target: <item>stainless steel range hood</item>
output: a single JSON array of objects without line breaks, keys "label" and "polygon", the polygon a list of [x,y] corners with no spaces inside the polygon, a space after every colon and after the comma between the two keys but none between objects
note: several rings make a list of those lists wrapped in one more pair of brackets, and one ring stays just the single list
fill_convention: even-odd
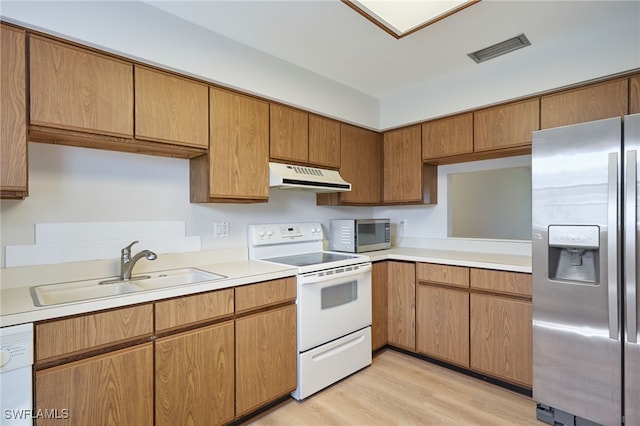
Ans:
[{"label": "stainless steel range hood", "polygon": [[336,170],[322,169],[310,167],[269,162],[270,176],[270,187],[281,189],[296,189],[319,193],[332,192],[345,192],[351,190],[351,184],[345,181]]}]

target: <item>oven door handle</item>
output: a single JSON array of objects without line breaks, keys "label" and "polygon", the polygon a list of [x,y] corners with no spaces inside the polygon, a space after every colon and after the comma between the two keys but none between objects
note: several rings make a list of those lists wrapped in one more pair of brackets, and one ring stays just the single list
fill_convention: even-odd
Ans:
[{"label": "oven door handle", "polygon": [[371,264],[364,265],[360,265],[358,269],[336,275],[332,274],[318,277],[316,272],[308,275],[303,274],[298,277],[299,283],[302,285],[317,285],[324,284],[325,287],[330,285],[336,282],[343,281],[347,278],[355,276],[365,275],[372,270]]}]

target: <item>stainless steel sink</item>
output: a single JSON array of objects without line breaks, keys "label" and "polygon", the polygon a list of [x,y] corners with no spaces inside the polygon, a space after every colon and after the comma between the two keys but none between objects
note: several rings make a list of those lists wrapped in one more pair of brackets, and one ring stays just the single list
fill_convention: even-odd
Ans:
[{"label": "stainless steel sink", "polygon": [[36,306],[44,306],[116,296],[137,292],[186,285],[194,284],[226,278],[225,276],[192,268],[182,268],[151,273],[143,276],[133,277],[129,280],[121,281],[116,277],[43,285],[31,287],[30,290],[33,301]]}]

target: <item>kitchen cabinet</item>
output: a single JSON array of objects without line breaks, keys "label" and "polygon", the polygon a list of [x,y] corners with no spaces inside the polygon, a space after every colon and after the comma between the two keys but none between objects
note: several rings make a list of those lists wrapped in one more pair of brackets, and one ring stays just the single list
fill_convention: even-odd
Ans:
[{"label": "kitchen cabinet", "polygon": [[235,323],[236,381],[236,418],[240,418],[263,405],[276,400],[292,392],[297,387],[297,320],[295,300],[297,291],[295,278],[285,278],[236,288],[236,312],[238,316]]},{"label": "kitchen cabinet", "polygon": [[388,344],[404,349],[416,352],[415,330],[416,310],[416,284],[415,263],[394,261],[388,261],[388,320],[387,324],[388,340]]},{"label": "kitchen cabinet", "polygon": [[431,121],[422,124],[422,161],[427,162],[439,163],[436,160],[440,158],[464,154],[471,154],[473,151],[473,112]]},{"label": "kitchen cabinet", "polygon": [[35,372],[35,413],[53,412],[53,416],[38,417],[35,423],[39,426],[64,424],[81,425],[113,425],[117,424],[146,425],[154,425],[153,343],[145,343],[139,345],[92,357]]},{"label": "kitchen cabinet", "polygon": [[191,202],[267,202],[269,194],[269,104],[259,99],[212,87],[210,91],[210,142],[208,154],[191,159],[190,170]]},{"label": "kitchen cabinet", "polygon": [[534,99],[511,103],[474,112],[474,152],[478,152],[526,146],[530,150],[532,138],[532,132],[539,129],[539,111],[540,99]]},{"label": "kitchen cabinet", "polygon": [[341,147],[340,122],[313,114],[309,114],[309,137],[308,141],[309,145],[309,157],[308,162],[312,165],[334,169],[339,169],[341,164]]},{"label": "kitchen cabinet", "polygon": [[135,138],[198,147],[207,149],[209,141],[209,99],[208,86],[202,83],[175,75],[136,65],[134,70],[135,74]]},{"label": "kitchen cabinet", "polygon": [[385,132],[383,136],[383,203],[423,203],[423,189],[421,151],[421,126],[417,125],[406,128]]},{"label": "kitchen cabinet", "polygon": [[589,85],[541,97],[541,128],[545,129],[607,118],[626,115],[629,108],[628,97],[628,78],[619,78]]},{"label": "kitchen cabinet", "polygon": [[527,388],[532,387],[532,325],[531,280],[530,274],[476,269],[471,269],[470,280],[471,293],[470,300],[470,365],[472,370]]},{"label": "kitchen cabinet", "polygon": [[469,268],[463,267],[419,263],[416,266],[416,275],[418,281],[416,299],[416,346],[419,353],[469,369]]},{"label": "kitchen cabinet", "polygon": [[30,79],[30,121],[32,125],[126,137],[132,137],[134,113],[133,65],[117,59],[39,36],[29,35]]},{"label": "kitchen cabinet", "polygon": [[372,324],[371,328],[372,332],[372,350],[373,352],[387,345],[387,331],[388,305],[387,301],[388,293],[388,262],[377,262],[372,264]]},{"label": "kitchen cabinet", "polygon": [[309,132],[309,116],[306,112],[292,108],[272,103],[270,106],[270,151],[269,155],[271,160],[285,162],[307,163],[309,158],[308,140]]},{"label": "kitchen cabinet", "polygon": [[323,194],[317,194],[317,205],[378,205],[381,201],[381,164],[382,158],[380,137],[379,133],[347,124],[341,124],[341,165],[339,170],[342,177],[348,182],[352,184],[352,190],[348,192]]},{"label": "kitchen cabinet", "polygon": [[629,114],[640,113],[640,74],[629,77]]},{"label": "kitchen cabinet", "polygon": [[214,291],[160,301],[155,303],[155,329],[157,333],[174,330],[183,327],[206,323],[216,320],[231,318],[234,312],[234,293],[233,289],[225,289]]},{"label": "kitchen cabinet", "polygon": [[26,197],[28,193],[27,154],[27,115],[26,82],[26,31],[4,24],[0,24],[0,64],[2,78],[0,84],[0,198],[8,198],[21,199]]},{"label": "kitchen cabinet", "polygon": [[155,346],[155,406],[156,426],[164,425],[171,426],[180,424],[205,425],[218,425],[228,423],[234,419],[234,325],[232,320],[157,339]]}]

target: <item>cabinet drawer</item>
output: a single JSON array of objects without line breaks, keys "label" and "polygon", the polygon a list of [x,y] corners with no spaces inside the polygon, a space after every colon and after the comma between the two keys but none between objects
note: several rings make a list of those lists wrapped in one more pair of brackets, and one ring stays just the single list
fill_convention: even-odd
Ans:
[{"label": "cabinet drawer", "polygon": [[237,287],[235,290],[235,307],[236,313],[240,313],[254,309],[257,309],[282,303],[295,301],[297,293],[296,284],[296,278],[290,277],[261,283]]},{"label": "cabinet drawer", "polygon": [[444,284],[459,287],[469,288],[469,269],[470,268],[435,264],[423,263],[416,263],[416,275],[418,281],[424,281],[432,283]]},{"label": "cabinet drawer", "polygon": [[224,317],[232,315],[234,311],[234,301],[233,288],[223,290],[183,297],[159,302],[155,304],[156,322],[155,327],[156,331],[160,331],[174,328],[186,325]]},{"label": "cabinet drawer", "polygon": [[532,293],[532,286],[531,275],[526,273],[519,273],[513,272],[478,269],[471,269],[470,276],[470,284],[471,288],[485,290],[514,295],[531,297]]},{"label": "cabinet drawer", "polygon": [[35,328],[36,348],[36,361],[41,361],[79,353],[86,351],[141,338],[152,335],[153,329],[153,304],[147,304],[138,306],[103,312],[38,324]]}]

